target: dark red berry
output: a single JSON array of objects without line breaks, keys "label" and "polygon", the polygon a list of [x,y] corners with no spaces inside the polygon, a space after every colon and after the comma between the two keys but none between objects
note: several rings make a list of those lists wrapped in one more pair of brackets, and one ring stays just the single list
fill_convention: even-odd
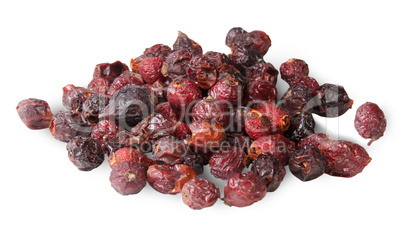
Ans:
[{"label": "dark red berry", "polygon": [[20,101],[17,106],[16,109],[20,118],[25,125],[30,129],[41,129],[48,128],[53,118],[53,115],[47,102],[43,100],[32,98],[31,98]]},{"label": "dark red berry", "polygon": [[315,126],[315,122],[313,117],[312,114],[311,114],[307,112],[303,113],[298,112],[294,114],[293,114],[290,119],[290,124],[289,128],[285,131],[284,136],[286,137],[297,144],[300,140],[312,134],[314,134]]},{"label": "dark red berry", "polygon": [[305,87],[310,91],[311,95],[314,95],[319,88],[320,86],[316,80],[314,78],[303,75],[299,75],[301,76],[297,76],[290,80],[289,85],[291,87],[299,85]]},{"label": "dark red berry", "polygon": [[248,206],[258,201],[262,200],[265,196],[267,191],[266,186],[264,181],[255,175],[251,172],[249,172],[244,174],[236,173],[230,178],[224,188],[224,198],[225,204],[230,206],[243,207]]},{"label": "dark red berry", "polygon": [[254,160],[262,153],[268,153],[276,157],[282,166],[287,165],[290,157],[293,153],[295,149],[295,144],[291,141],[290,141],[285,137],[276,133],[275,135],[265,136],[258,139],[253,142],[250,146],[247,159],[245,159],[245,163],[247,166],[250,160]]},{"label": "dark red berry", "polygon": [[261,58],[266,54],[268,50],[271,45],[271,41],[269,36],[264,32],[262,31],[257,30],[250,32],[245,35],[245,42],[249,43],[255,48],[257,52],[259,57]]},{"label": "dark red berry", "polygon": [[324,157],[318,149],[314,147],[307,145],[298,150],[293,153],[289,161],[289,169],[293,175],[302,181],[309,181],[314,179],[322,175],[325,171],[326,161]]},{"label": "dark red berry", "polygon": [[247,81],[250,81],[263,80],[268,82],[275,86],[277,82],[278,70],[270,63],[262,62],[254,64],[246,69],[246,75]]},{"label": "dark red berry", "polygon": [[205,119],[211,119],[219,123],[225,128],[229,125],[230,120],[229,113],[229,105],[222,101],[216,100],[215,98],[211,97],[207,97],[195,104],[192,110],[192,115],[193,121],[197,121]]},{"label": "dark red berry", "polygon": [[189,49],[180,49],[182,50],[175,51],[170,54],[166,59],[166,63],[168,64],[168,73],[170,77],[173,77],[186,76],[188,71],[190,61],[193,56]]},{"label": "dark red berry", "polygon": [[155,112],[160,114],[167,119],[168,119],[172,121],[177,121],[179,120],[176,111],[174,111],[172,107],[171,107],[169,102],[164,102],[162,103],[158,103],[160,104],[156,105],[154,110]]},{"label": "dark red berry", "polygon": [[109,120],[103,120],[96,124],[96,125],[92,131],[91,136],[91,138],[95,139],[98,141],[102,148],[105,153],[106,151],[106,145],[110,140],[114,139],[119,131],[119,129],[117,125],[113,122]]},{"label": "dark red berry", "polygon": [[93,93],[100,94],[106,94],[108,91],[110,86],[110,82],[106,79],[101,77],[96,77],[91,80],[86,89]]},{"label": "dark red berry", "polygon": [[104,155],[101,147],[97,140],[88,137],[76,136],[68,142],[66,148],[68,152],[68,156],[70,160],[79,170],[84,171],[89,171],[99,166],[103,163],[104,159]]},{"label": "dark red berry", "polygon": [[359,145],[348,141],[342,141],[330,140],[319,145],[319,149],[324,156],[326,161],[325,173],[333,176],[348,177],[352,177],[361,172],[367,166],[371,159],[365,149]]},{"label": "dark red berry", "polygon": [[386,129],[387,122],[384,114],[377,104],[369,102],[362,105],[357,109],[354,124],[356,130],[360,136],[366,139],[370,139],[368,145],[382,137]]},{"label": "dark red berry", "polygon": [[121,163],[114,167],[110,174],[110,178],[109,179],[113,188],[119,193],[123,195],[127,195],[136,194],[140,192],[146,185],[146,173],[143,167],[139,164],[135,162],[130,161],[126,161]]},{"label": "dark red berry", "polygon": [[305,105],[311,100],[312,96],[310,92],[306,87],[299,85],[291,87],[284,93],[280,101],[280,106],[284,109],[291,115],[297,112],[301,112],[306,111]]},{"label": "dark red berry", "polygon": [[281,76],[283,80],[285,80],[289,85],[291,80],[297,76],[308,76],[309,72],[309,70],[308,66],[306,62],[300,59],[292,58],[281,64],[280,69]]},{"label": "dark red berry", "polygon": [[260,57],[260,52],[257,51],[252,44],[238,43],[233,43],[231,47],[231,52],[228,56],[230,63],[236,67],[238,70],[244,74],[247,67],[249,67],[257,63]]},{"label": "dark red berry", "polygon": [[154,164],[155,162],[140,151],[136,149],[128,147],[123,148],[119,149],[111,154],[109,158],[109,164],[111,168],[113,168],[117,165],[125,161],[132,161],[141,164],[145,169],[145,170],[150,166]]},{"label": "dark red berry", "polygon": [[195,55],[202,55],[202,47],[197,43],[191,39],[185,34],[184,33],[179,31],[178,34],[178,36],[174,44],[173,45],[173,50],[176,51],[183,49],[187,49]]},{"label": "dark red berry", "polygon": [[53,119],[50,124],[49,129],[53,137],[60,141],[65,142],[70,141],[73,137],[78,136],[85,136],[89,137],[93,128],[92,126],[89,126],[87,122],[83,120],[81,114],[77,114],[69,111],[60,111],[54,115]]},{"label": "dark red berry", "polygon": [[220,197],[220,190],[212,182],[208,180],[203,178],[193,179],[185,183],[182,189],[182,199],[184,203],[191,208],[197,210],[212,206],[213,206]]},{"label": "dark red berry", "polygon": [[251,167],[251,171],[255,175],[260,178],[264,181],[267,188],[267,192],[272,192],[276,190],[280,185],[286,173],[284,166],[280,164],[276,157],[268,153],[260,153],[257,157],[252,163]]},{"label": "dark red berry", "polygon": [[143,55],[145,55],[148,57],[159,57],[166,58],[172,51],[172,50],[169,46],[161,44],[156,44],[149,48],[146,48],[144,52],[143,51]]},{"label": "dark red berry", "polygon": [[193,146],[211,148],[219,147],[219,145],[226,137],[224,129],[220,124],[210,120],[201,120],[191,123],[190,128],[192,135],[191,139],[189,139],[189,144]]},{"label": "dark red berry", "polygon": [[241,104],[241,103],[243,99],[243,89],[241,85],[235,78],[231,77],[226,77],[226,78],[219,80],[209,91],[209,96],[210,96],[218,100],[223,101],[229,103],[235,107],[236,107]]},{"label": "dark red berry", "polygon": [[245,166],[244,167],[243,161],[246,156],[242,148],[234,147],[228,147],[216,153],[211,156],[209,160],[210,171],[212,175],[216,178],[224,179],[229,179],[233,174],[237,173],[241,173]]},{"label": "dark red berry", "polygon": [[175,131],[175,125],[176,123],[170,120],[165,119],[161,114],[156,113],[149,116],[141,122],[131,129],[131,133],[136,136],[142,136],[142,138],[146,141],[151,140],[155,140],[159,138],[171,135],[173,135]]},{"label": "dark red berry", "polygon": [[82,105],[91,94],[88,90],[82,87],[77,87],[71,84],[67,85],[67,86],[63,87],[63,94],[62,101],[63,105],[66,109],[76,113],[80,112],[82,109]]},{"label": "dark red berry", "polygon": [[172,108],[181,112],[190,111],[192,106],[194,105],[196,101],[202,99],[201,91],[197,85],[192,81],[188,79],[182,78],[181,79],[177,79],[170,83],[168,87],[167,94],[167,98]]},{"label": "dark red berry", "polygon": [[263,101],[269,101],[275,103],[277,102],[277,90],[275,86],[270,82],[265,80],[257,80],[252,82],[247,85],[246,92],[243,104],[253,108],[257,107],[257,105]]},{"label": "dark red berry", "polygon": [[180,121],[178,121],[175,126],[174,136],[179,139],[183,140],[184,139],[190,138],[192,134],[189,125]]},{"label": "dark red berry", "polygon": [[235,27],[230,30],[229,31],[226,36],[225,44],[229,47],[231,47],[232,43],[239,42],[244,40],[245,34],[247,34],[247,31],[240,27]]},{"label": "dark red berry", "polygon": [[[149,57],[151,58],[146,58],[142,60],[139,66],[139,70],[142,77],[145,83],[152,84],[156,82],[157,81],[163,82],[165,78],[162,73],[162,68],[164,65],[164,59],[161,57]],[[166,66],[167,68],[167,63]]]},{"label": "dark red berry", "polygon": [[93,78],[100,77],[102,77],[106,79],[112,84],[113,80],[126,70],[129,70],[128,66],[123,63],[119,61],[117,61],[111,64],[109,63],[103,63],[96,65],[95,70],[94,68]]},{"label": "dark red berry", "polygon": [[99,122],[99,115],[102,113],[109,102],[109,97],[103,94],[91,94],[83,104],[82,107],[82,114],[85,119],[90,123],[95,124]]},{"label": "dark red berry", "polygon": [[107,94],[111,96],[119,90],[125,86],[130,85],[143,85],[144,83],[142,78],[140,74],[139,73],[135,73],[127,70],[128,71],[125,71],[120,75],[116,78],[115,78],[108,91]]},{"label": "dark red berry", "polygon": [[174,166],[166,165],[153,165],[149,167],[147,171],[147,175],[148,179],[147,180],[151,187],[157,191],[166,194],[175,194],[181,192],[183,185],[188,181],[196,178],[196,174],[194,172],[189,166],[182,164],[178,164]]},{"label": "dark red berry", "polygon": [[231,65],[225,64],[223,64],[223,65],[217,68],[218,74],[218,81],[222,80],[226,78],[233,78],[239,83],[243,86],[245,86],[248,82],[247,78],[243,76],[237,68]]},{"label": "dark red berry", "polygon": [[319,145],[327,141],[331,140],[329,136],[327,134],[319,133],[315,133],[303,138],[298,142],[297,146],[298,150],[307,145],[314,146],[312,147],[318,148]]},{"label": "dark red berry", "polygon": [[185,144],[183,140],[180,140],[172,136],[167,136],[159,139],[154,142],[152,155],[154,160],[158,162],[162,162],[168,165],[174,165],[184,163],[184,157],[189,150],[189,146]]}]

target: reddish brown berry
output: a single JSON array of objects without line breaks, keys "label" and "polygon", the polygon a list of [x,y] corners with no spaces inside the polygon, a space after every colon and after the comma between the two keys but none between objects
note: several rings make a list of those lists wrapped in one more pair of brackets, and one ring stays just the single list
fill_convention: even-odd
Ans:
[{"label": "reddish brown berry", "polygon": [[176,113],[176,111],[174,111],[172,107],[171,107],[169,102],[165,102],[161,103],[158,103],[160,104],[156,105],[154,110],[155,112],[160,114],[167,119],[171,120],[172,121],[178,121],[178,117]]},{"label": "reddish brown berry", "polygon": [[192,134],[191,131],[190,127],[186,124],[180,121],[178,121],[175,126],[175,130],[174,135],[175,137],[181,140],[185,139],[190,138]]},{"label": "reddish brown berry", "polygon": [[218,100],[227,102],[233,105],[233,107],[236,107],[241,104],[243,97],[243,89],[241,85],[235,78],[231,77],[227,77],[223,79],[222,79],[215,84],[209,91],[209,96],[210,96]]},{"label": "reddish brown berry", "polygon": [[220,191],[212,182],[208,180],[203,178],[197,179],[192,179],[185,183],[182,189],[182,199],[184,203],[192,209],[197,210],[212,206],[216,203],[217,199],[220,198]]},{"label": "reddish brown berry", "polygon": [[284,166],[280,164],[276,157],[268,153],[261,153],[252,163],[251,168],[251,172],[258,177],[262,179],[265,183],[267,188],[267,192],[272,192],[276,190],[280,185],[286,173]]},{"label": "reddish brown berry", "polygon": [[119,131],[119,129],[117,125],[113,122],[109,120],[104,120],[97,123],[97,124],[92,131],[91,136],[91,138],[96,139],[99,143],[101,146],[103,151],[106,152],[106,145],[110,140],[114,139]]},{"label": "reddish brown berry", "polygon": [[19,102],[16,109],[20,118],[25,125],[30,129],[41,129],[48,128],[53,118],[53,115],[47,102],[43,100],[32,98],[26,99]]},{"label": "reddish brown berry", "polygon": [[95,139],[87,137],[77,136],[68,142],[66,148],[68,152],[68,156],[70,160],[79,170],[84,171],[89,171],[99,166],[103,163],[104,159],[104,155],[101,147],[99,143]]},{"label": "reddish brown berry", "polygon": [[244,174],[236,173],[230,178],[224,188],[224,198],[225,204],[230,206],[243,207],[248,206],[258,201],[262,200],[265,196],[267,191],[266,186],[264,181],[255,175],[251,172],[249,172]]},{"label": "reddish brown berry", "polygon": [[281,76],[283,80],[285,80],[289,85],[291,80],[297,76],[308,76],[309,72],[309,70],[308,66],[306,62],[300,59],[292,58],[281,64],[280,69]]},{"label": "reddish brown berry", "polygon": [[314,147],[307,145],[296,151],[292,155],[289,161],[289,169],[293,175],[302,181],[309,181],[314,179],[322,175],[325,171],[326,161],[324,157],[318,149]]},{"label": "reddish brown berry", "polygon": [[228,125],[230,121],[229,114],[229,106],[225,102],[219,101],[212,97],[207,97],[195,104],[192,110],[192,115],[193,121],[197,121],[205,119],[211,119],[221,124],[225,129]]},{"label": "reddish brown berry", "polygon": [[171,106],[175,110],[177,110],[182,112],[186,111],[190,111],[191,107],[195,104],[195,102],[203,98],[200,90],[198,86],[192,81],[188,79],[180,78],[182,79],[177,79],[170,83],[168,87],[167,94],[167,98]]},{"label": "reddish brown berry", "polygon": [[306,111],[305,105],[311,100],[312,96],[310,92],[306,87],[299,85],[291,87],[284,93],[280,101],[280,106],[284,109],[291,115],[292,115],[297,112],[301,112]]},{"label": "reddish brown berry", "polygon": [[130,85],[143,85],[144,83],[142,78],[140,74],[132,72],[127,70],[128,71],[125,71],[120,75],[116,78],[114,80],[112,84],[111,84],[107,94],[111,96],[119,90],[125,86]]},{"label": "reddish brown berry", "polygon": [[161,57],[151,57],[149,58],[145,58],[145,59],[141,61],[139,68],[140,73],[145,83],[152,84],[157,81],[163,82],[165,77],[163,76],[162,72],[162,68],[164,64],[164,59]]},{"label": "reddish brown berry", "polygon": [[191,123],[190,128],[192,135],[191,139],[189,139],[189,144],[193,145],[193,146],[210,148],[219,147],[219,145],[226,137],[226,135],[222,125],[213,121],[207,120],[200,120],[195,122]]},{"label": "reddish brown berry", "polygon": [[166,194],[173,194],[180,193],[184,184],[188,181],[196,178],[196,174],[194,172],[189,166],[182,164],[178,164],[174,166],[164,165],[153,165],[149,167],[147,172],[148,182],[152,188],[159,192]]},{"label": "reddish brown berry", "polygon": [[143,55],[145,55],[149,57],[159,57],[166,58],[172,51],[172,50],[169,46],[161,44],[156,44],[149,48],[146,48],[144,52],[143,51]]},{"label": "reddish brown berry", "polygon": [[197,43],[191,39],[185,34],[184,33],[179,31],[178,34],[178,36],[174,44],[173,45],[173,50],[176,51],[184,49],[187,49],[195,55],[202,55],[202,47]]},{"label": "reddish brown berry", "polygon": [[109,164],[111,168],[112,168],[121,163],[125,161],[131,161],[136,162],[140,164],[146,169],[155,163],[152,159],[148,158],[148,157],[138,150],[133,148],[127,147],[119,149],[111,154],[109,158]]},{"label": "reddish brown berry", "polygon": [[275,86],[270,82],[265,80],[257,80],[248,84],[246,89],[246,93],[243,104],[248,106],[254,108],[263,101],[269,101],[275,103],[277,102],[277,90]]},{"label": "reddish brown berry", "polygon": [[317,148],[318,148],[319,145],[327,141],[331,140],[329,136],[327,134],[319,133],[315,133],[303,138],[299,141],[297,145],[297,149],[300,149],[307,145]]},{"label": "reddish brown berry", "polygon": [[67,142],[76,136],[85,136],[89,137],[93,128],[92,126],[89,126],[87,122],[83,120],[81,114],[73,113],[69,111],[60,111],[54,115],[53,119],[50,124],[49,129],[52,136],[58,140],[63,142]]},{"label": "reddish brown berry", "polygon": [[352,177],[361,172],[367,166],[371,159],[365,149],[359,145],[348,141],[342,141],[330,140],[319,145],[319,149],[324,156],[326,161],[325,173],[333,176],[348,177]]},{"label": "reddish brown berry", "polygon": [[228,147],[216,153],[211,156],[209,160],[210,171],[212,175],[216,178],[224,179],[229,179],[232,175],[236,173],[240,173],[244,168],[243,160],[245,159],[246,155],[242,148],[234,147]]},{"label": "reddish brown berry", "polygon": [[82,87],[77,87],[71,84],[67,85],[67,86],[63,87],[63,93],[62,102],[64,107],[69,110],[75,113],[77,113],[81,111],[82,110],[82,106],[86,100],[91,94],[88,90]]},{"label": "reddish brown berry", "polygon": [[306,87],[310,92],[313,96],[319,88],[320,86],[316,80],[314,78],[303,75],[299,75],[291,79],[288,86],[293,87],[298,85]]},{"label": "reddish brown berry", "polygon": [[119,193],[123,195],[127,195],[136,194],[140,192],[146,185],[146,173],[143,167],[139,164],[135,162],[131,161],[126,161],[121,163],[114,167],[110,174],[110,178],[109,179],[113,188]]},{"label": "reddish brown berry", "polygon": [[368,145],[382,137],[386,129],[387,122],[384,114],[377,104],[369,102],[362,105],[357,109],[354,124],[356,130],[360,136],[366,139],[370,139]]},{"label": "reddish brown berry", "polygon": [[106,79],[101,77],[96,77],[91,80],[87,87],[87,90],[93,93],[100,94],[106,94],[108,91],[110,86],[110,82]]},{"label": "reddish brown berry", "polygon": [[270,63],[261,62],[255,64],[251,66],[246,69],[246,75],[247,81],[250,81],[263,80],[268,82],[275,86],[277,83],[278,70]]},{"label": "reddish brown berry", "polygon": [[103,94],[91,94],[82,105],[82,114],[86,121],[87,121],[92,124],[95,124],[99,122],[99,116],[104,110],[108,104],[109,102],[109,97]]},{"label": "reddish brown berry", "polygon": [[127,70],[129,70],[128,66],[123,63],[119,62],[121,61],[117,61],[111,64],[109,63],[103,63],[96,65],[93,75],[93,78],[100,77],[102,77],[108,80],[110,84],[111,83],[112,83],[114,79],[120,75],[122,73]]}]

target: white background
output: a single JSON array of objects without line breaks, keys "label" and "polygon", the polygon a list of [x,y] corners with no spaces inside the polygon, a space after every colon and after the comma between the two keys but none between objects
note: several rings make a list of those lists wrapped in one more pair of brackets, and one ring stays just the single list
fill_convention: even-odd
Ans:
[{"label": "white background", "polygon": [[[191,236],[336,236],[379,236],[401,236],[400,224],[401,218],[401,119],[400,94],[402,41],[400,24],[402,20],[398,1],[278,1],[274,3],[267,1],[200,1],[196,3],[168,1],[161,3],[146,1],[137,2],[133,1],[35,1],[3,1],[0,5],[0,61],[2,115],[1,120],[1,145],[0,188],[0,236]],[[27,129],[19,119],[14,108],[20,100],[32,97],[48,100],[54,113],[62,109],[61,98],[63,86],[70,83],[84,87],[91,79],[94,66],[99,63],[120,60],[128,65],[131,58],[139,56],[145,48],[158,43],[172,45],[179,29],[201,44],[205,53],[210,50],[230,53],[224,43],[227,30],[239,25],[248,31],[262,30],[271,36],[272,46],[264,58],[278,68],[281,63],[292,57],[304,59],[310,65],[310,74],[322,84],[326,82],[343,85],[355,103],[352,109],[340,118],[330,119],[317,118],[317,131],[326,132],[334,138],[351,140],[365,146],[373,160],[362,173],[352,178],[339,178],[325,175],[314,181],[302,183],[289,172],[276,192],[270,193],[260,202],[245,208],[228,207],[219,201],[215,206],[199,211],[193,211],[182,203],[180,195],[162,195],[148,186],[139,195],[121,196],[112,189],[108,180],[110,169],[107,163],[90,172],[80,172],[68,160],[64,143],[56,141],[47,130],[35,131]],[[359,137],[354,129],[353,122],[356,109],[366,101],[376,102],[384,111],[389,122],[384,137],[367,148],[367,141]],[[277,85],[281,94],[286,90],[286,84],[280,79]],[[225,182],[217,182],[222,188]]]}]

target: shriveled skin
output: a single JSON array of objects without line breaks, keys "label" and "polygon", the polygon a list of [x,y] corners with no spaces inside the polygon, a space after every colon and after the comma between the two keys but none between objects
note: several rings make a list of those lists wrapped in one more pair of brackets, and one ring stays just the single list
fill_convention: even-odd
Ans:
[{"label": "shriveled skin", "polygon": [[218,81],[215,85],[210,88],[209,92],[209,96],[210,96],[218,100],[222,100],[222,101],[230,103],[234,108],[241,104],[243,99],[243,89],[241,85],[235,78],[228,76],[227,77]]},{"label": "shriveled skin", "polygon": [[182,199],[184,203],[191,208],[197,210],[212,206],[216,203],[217,199],[220,198],[220,190],[212,182],[208,180],[203,178],[193,179],[185,183],[182,189]]},{"label": "shriveled skin", "polygon": [[257,80],[248,84],[246,89],[246,93],[243,104],[247,106],[248,105],[251,107],[255,107],[256,103],[260,103],[262,101],[269,101],[275,103],[277,102],[277,90],[275,86],[270,82],[265,80]]},{"label": "shriveled skin", "polygon": [[289,161],[289,169],[292,173],[295,176],[302,181],[309,181],[314,179],[322,175],[325,171],[326,161],[324,157],[318,149],[314,147],[308,145],[294,152]]},{"label": "shriveled skin", "polygon": [[251,82],[251,81],[262,80],[267,81],[273,85],[275,86],[277,83],[278,70],[270,63],[266,62],[260,62],[246,69],[246,76],[247,80]]},{"label": "shriveled skin", "polygon": [[201,91],[197,85],[193,81],[184,78],[180,78],[175,80],[169,84],[167,91],[167,98],[172,108],[175,110],[183,112],[190,111],[191,107],[195,104],[196,101],[202,99]]},{"label": "shriveled skin", "polygon": [[138,163],[131,161],[126,161],[114,167],[110,174],[110,178],[109,179],[113,188],[119,193],[123,195],[138,194],[146,185],[146,173],[143,167]]},{"label": "shriveled skin", "polygon": [[178,34],[178,36],[174,44],[173,45],[173,50],[175,51],[183,49],[187,49],[191,51],[194,55],[202,55],[202,53],[203,51],[201,46],[196,42],[191,39],[185,34],[184,33],[179,31]]},{"label": "shriveled skin", "polygon": [[66,109],[76,113],[80,112],[82,109],[82,105],[91,94],[91,92],[86,89],[82,87],[77,87],[71,84],[70,84],[63,87],[63,92],[62,101],[63,105]]},{"label": "shriveled skin", "polygon": [[68,152],[68,156],[70,160],[79,170],[84,171],[89,171],[99,166],[103,163],[104,159],[104,155],[101,147],[99,143],[95,139],[87,137],[77,136],[68,142],[66,148]]},{"label": "shriveled skin", "polygon": [[237,147],[229,147],[224,149],[212,155],[209,160],[210,171],[212,175],[216,178],[224,179],[228,179],[235,173],[240,173],[244,168],[243,160],[245,159],[246,155],[242,149]]},{"label": "shriveled skin", "polygon": [[91,136],[91,138],[93,138],[97,140],[101,146],[103,151],[106,152],[106,145],[108,141],[115,138],[119,130],[118,126],[112,121],[108,120],[103,120],[98,123],[97,123],[92,131]]},{"label": "shriveled skin", "polygon": [[371,159],[365,149],[359,145],[352,142],[340,140],[330,140],[319,145],[318,148],[324,156],[326,161],[325,173],[333,176],[346,177],[352,177],[361,172],[367,166]]},{"label": "shriveled skin", "polygon": [[16,108],[20,118],[25,125],[30,129],[44,129],[49,127],[51,122],[53,118],[53,115],[47,102],[43,100],[32,98],[20,101]]},{"label": "shriveled skin", "polygon": [[297,145],[297,148],[300,149],[305,146],[308,145],[318,148],[319,145],[331,139],[327,134],[319,133],[315,133],[301,139]]},{"label": "shriveled skin", "polygon": [[100,77],[107,79],[110,83],[112,83],[114,79],[120,75],[120,74],[129,69],[127,65],[119,61],[115,61],[114,63],[105,63],[97,64],[94,70],[93,77],[93,78]]},{"label": "shriveled skin", "polygon": [[237,173],[232,176],[228,181],[224,188],[224,198],[225,204],[230,206],[243,207],[248,206],[258,201],[262,200],[265,196],[267,191],[266,186],[264,181],[255,175],[251,172],[243,174]]},{"label": "shriveled skin", "polygon": [[358,109],[356,113],[354,124],[355,128],[361,137],[368,139],[370,139],[368,145],[382,137],[386,129],[387,122],[383,111],[379,108],[377,104],[369,102],[364,103],[366,104],[361,105]]},{"label": "shriveled skin", "polygon": [[281,64],[280,69],[280,71],[282,79],[288,83],[290,83],[291,80],[297,76],[308,76],[309,72],[309,69],[307,63],[300,59],[292,58]]},{"label": "shriveled skin", "polygon": [[96,77],[98,78],[93,78],[88,85],[87,88],[90,92],[94,93],[103,94],[107,94],[108,91],[110,86],[110,82],[106,79],[101,77]]},{"label": "shriveled skin", "polygon": [[181,192],[183,185],[188,181],[196,178],[196,174],[194,172],[189,166],[182,164],[178,164],[174,166],[166,165],[157,165],[157,164],[149,167],[147,171],[148,182],[152,188],[159,192],[166,194],[175,194]]},{"label": "shriveled skin", "polygon": [[136,149],[128,147],[124,147],[119,149],[111,154],[109,158],[109,164],[111,168],[125,161],[133,161],[139,163],[146,169],[155,163],[152,159],[150,159],[144,154],[140,151]]},{"label": "shriveled skin", "polygon": [[192,133],[192,137],[190,138],[188,142],[192,145],[198,147],[204,147],[211,148],[219,146],[220,143],[225,139],[226,139],[226,134],[223,128],[220,124],[210,120],[204,119],[205,120],[201,120],[191,123],[190,125],[190,129]]},{"label": "shriveled skin", "polygon": [[267,188],[267,192],[272,192],[276,190],[279,186],[283,179],[286,174],[286,171],[283,165],[280,164],[276,157],[268,153],[261,153],[253,162],[251,167],[251,171],[265,182]]},{"label": "shriveled skin", "polygon": [[224,102],[215,100],[215,99],[211,97],[207,97],[200,101],[195,104],[192,110],[192,115],[193,121],[198,121],[204,119],[212,119],[221,124],[224,128],[228,125],[230,121],[228,104]]},{"label": "shriveled skin", "polygon": [[318,90],[320,86],[316,80],[314,78],[306,76],[307,75],[298,75],[300,76],[296,76],[293,78],[288,82],[290,86],[291,87],[299,85],[306,87],[310,92],[313,96],[317,90]]},{"label": "shriveled skin", "polygon": [[110,86],[107,92],[108,95],[113,96],[114,93],[125,86],[130,85],[142,85],[145,83],[144,82],[141,75],[139,73],[135,73],[127,70],[128,71],[125,71],[120,75],[116,78],[114,80],[112,84],[110,84]]},{"label": "shriveled skin", "polygon": [[164,63],[164,59],[161,57],[150,57],[143,60],[142,60],[139,66],[139,70],[142,77],[142,78],[146,83],[151,84],[155,83],[157,81],[163,82],[165,78],[162,73],[162,68]]}]

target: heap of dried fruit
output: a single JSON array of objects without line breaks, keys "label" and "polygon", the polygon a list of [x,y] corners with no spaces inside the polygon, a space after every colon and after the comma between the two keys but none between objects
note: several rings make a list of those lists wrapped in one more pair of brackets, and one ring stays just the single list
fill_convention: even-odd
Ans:
[{"label": "heap of dried fruit", "polygon": [[[111,186],[122,195],[137,194],[148,184],[157,191],[164,194],[182,193],[183,202],[194,210],[212,206],[221,198],[227,205],[241,207],[248,206],[264,198],[266,193],[277,190],[286,174],[286,164],[294,176],[303,181],[316,179],[325,173],[333,176],[350,177],[362,172],[371,159],[363,147],[353,142],[332,140],[327,134],[315,133],[314,114],[326,117],[337,117],[347,112],[354,105],[343,86],[326,83],[321,85],[309,74],[309,68],[306,62],[300,59],[292,58],[283,63],[278,70],[263,58],[271,46],[271,38],[263,31],[248,31],[236,26],[227,33],[225,44],[231,49],[229,54],[211,51],[204,53],[200,45],[181,31],[172,47],[160,43],[145,49],[144,53],[132,59],[129,66],[119,61],[97,64],[86,88],[70,84],[63,87],[62,102],[66,110],[60,111],[53,115],[47,102],[37,99],[22,100],[17,107],[17,112],[26,126],[31,129],[49,128],[50,132],[56,139],[67,143],[68,158],[79,170],[89,171],[101,165],[106,156],[112,169],[110,175]],[[386,120],[383,112],[376,104],[368,102],[358,108],[354,125],[363,138],[371,139],[369,145],[383,136],[386,126]],[[228,181],[222,190],[210,180],[198,177],[204,170],[204,165],[209,165],[211,176]],[[282,79],[289,84],[289,88],[279,99],[276,85],[279,72]],[[250,166],[250,172],[243,171]]]}]

